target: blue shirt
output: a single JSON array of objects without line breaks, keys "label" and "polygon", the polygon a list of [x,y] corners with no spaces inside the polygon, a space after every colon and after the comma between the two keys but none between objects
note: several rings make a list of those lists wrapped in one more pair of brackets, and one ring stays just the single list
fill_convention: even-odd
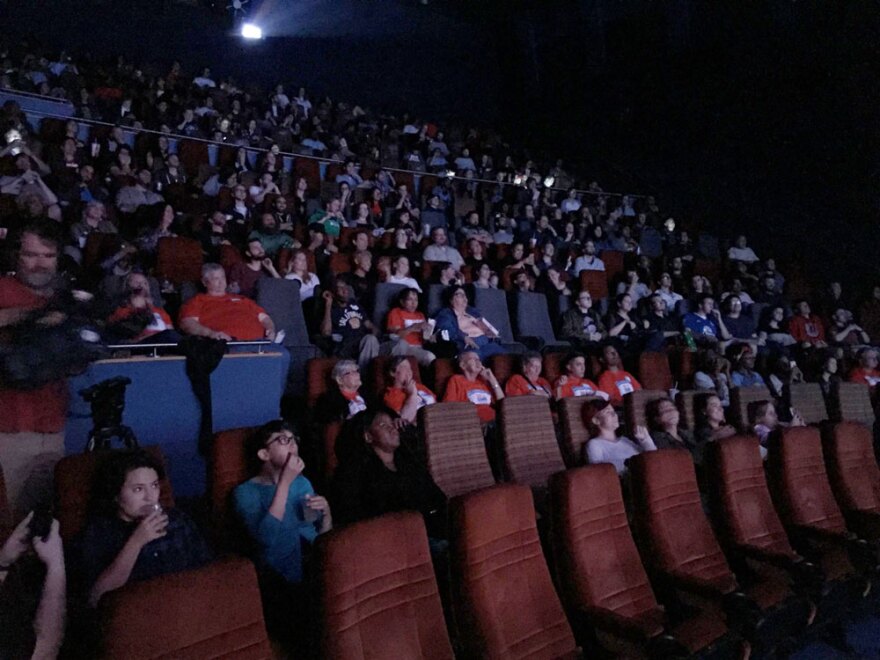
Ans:
[{"label": "blue shirt", "polygon": [[751,376],[746,375],[745,372],[735,371],[731,373],[731,379],[733,387],[748,387],[765,386],[765,382],[760,374],[756,372],[752,372]]},{"label": "blue shirt", "polygon": [[303,577],[302,542],[312,543],[318,535],[316,526],[320,521],[313,523],[305,521],[303,517],[303,500],[306,495],[314,495],[314,489],[307,478],[300,474],[291,485],[289,491],[283,520],[279,520],[268,512],[276,489],[276,484],[266,484],[250,480],[238,486],[233,495],[236,510],[257,547],[257,561],[261,566],[270,568],[291,583],[300,583]]},{"label": "blue shirt", "polygon": [[711,337],[718,338],[719,334],[719,329],[714,320],[707,318],[703,318],[694,313],[689,313],[684,316],[683,324],[686,329],[690,329],[693,334],[696,338],[703,337]]}]

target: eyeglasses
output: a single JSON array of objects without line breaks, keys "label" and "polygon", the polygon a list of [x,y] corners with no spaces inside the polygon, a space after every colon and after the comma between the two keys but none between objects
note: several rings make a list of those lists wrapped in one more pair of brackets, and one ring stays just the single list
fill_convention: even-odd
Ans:
[{"label": "eyeglasses", "polygon": [[276,437],[269,440],[265,445],[267,447],[276,442],[282,446],[287,446],[291,444],[291,442],[296,442],[297,440],[296,436],[289,434],[281,434]]}]

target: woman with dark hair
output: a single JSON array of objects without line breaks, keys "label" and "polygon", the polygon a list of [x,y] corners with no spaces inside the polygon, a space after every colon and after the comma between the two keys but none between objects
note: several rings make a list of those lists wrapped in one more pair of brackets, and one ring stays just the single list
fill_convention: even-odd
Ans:
[{"label": "woman with dark hair", "polygon": [[292,194],[290,198],[291,209],[295,224],[305,225],[308,215],[308,207],[310,197],[308,191],[308,183],[305,177],[299,176],[295,181]]},{"label": "woman with dark hair", "polygon": [[159,240],[164,237],[172,237],[176,235],[171,229],[175,216],[174,210],[170,204],[158,203],[144,209],[143,215],[145,228],[137,240],[137,244],[140,251],[150,256],[157,252]]},{"label": "woman with dark hair", "polygon": [[608,401],[595,400],[588,403],[587,415],[590,424],[591,438],[584,447],[588,464],[611,463],[619,475],[626,471],[625,462],[630,458],[641,453],[657,449],[647,429],[642,426],[636,426],[633,435],[634,439],[616,435],[620,425],[617,413],[612,405]]},{"label": "woman with dark hair", "polygon": [[674,402],[669,397],[660,397],[649,402],[646,407],[646,416],[651,435],[658,449],[675,448],[685,449],[690,452],[696,463],[702,462],[702,448],[698,446],[693,434],[689,431],[679,426],[680,418],[680,413]]},{"label": "woman with dark hair", "polygon": [[608,339],[615,339],[620,347],[628,347],[637,337],[639,333],[639,325],[635,316],[633,297],[628,293],[621,293],[615,300],[615,310],[608,315],[605,325],[608,330]]},{"label": "woman with dark hair", "polygon": [[340,439],[344,448],[332,484],[332,502],[338,521],[344,524],[397,511],[418,511],[424,517],[429,537],[436,540],[446,537],[446,497],[433,480],[425,466],[400,441],[396,414],[386,408],[363,411],[347,424]]},{"label": "woman with dark hair", "polygon": [[797,343],[789,331],[788,323],[785,317],[785,309],[780,305],[774,305],[764,310],[758,329],[758,335],[759,341],[763,341],[773,355],[788,355],[791,346]]},{"label": "woman with dark hair", "polygon": [[551,399],[553,392],[550,383],[540,375],[542,368],[542,357],[540,353],[533,351],[528,351],[522,355],[520,369],[521,373],[515,374],[509,378],[505,386],[505,395],[510,397],[514,396],[535,395]]},{"label": "woman with dark hair", "polygon": [[505,353],[505,349],[497,342],[499,334],[497,330],[483,318],[477,309],[468,305],[468,298],[465,288],[459,285],[454,285],[444,290],[443,297],[445,306],[436,315],[436,331],[444,340],[454,342],[459,352],[467,348],[478,352],[481,361],[485,361],[490,355]]},{"label": "woman with dark hair", "polygon": [[695,426],[695,436],[697,444],[702,446],[708,443],[729,437],[737,433],[736,429],[726,422],[724,409],[719,398],[716,394],[707,392],[696,396],[694,400]]},{"label": "woman with dark hair", "polygon": [[419,300],[419,293],[417,289],[409,287],[402,290],[397,296],[397,306],[389,312],[386,322],[386,328],[389,333],[395,335],[397,340],[392,350],[392,354],[398,356],[413,355],[419,363],[426,366],[432,363],[436,358],[435,354],[425,349],[424,344],[426,340],[433,341],[433,322],[429,322],[422,312],[418,310]]},{"label": "woman with dark hair", "polygon": [[164,477],[164,469],[160,462],[146,451],[138,450],[109,453],[98,468],[94,483],[93,498],[93,513],[75,546],[77,559],[75,565],[83,585],[88,591],[88,603],[94,607],[105,593],[117,589],[130,582],[141,581],[162,575],[196,568],[211,560],[212,554],[201,534],[186,514],[175,509],[164,510],[159,503],[161,481]]}]

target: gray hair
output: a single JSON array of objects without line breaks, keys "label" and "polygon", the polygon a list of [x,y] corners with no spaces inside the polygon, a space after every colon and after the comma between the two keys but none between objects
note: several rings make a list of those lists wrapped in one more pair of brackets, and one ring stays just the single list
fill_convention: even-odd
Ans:
[{"label": "gray hair", "polygon": [[339,361],[335,364],[331,373],[332,379],[337,382],[341,379],[345,372],[349,371],[352,367],[358,370],[358,364],[353,360],[344,359]]},{"label": "gray hair", "polygon": [[209,263],[211,262],[203,264],[201,271],[201,277],[204,278],[209,274],[218,270],[223,271],[223,267],[217,263]]}]

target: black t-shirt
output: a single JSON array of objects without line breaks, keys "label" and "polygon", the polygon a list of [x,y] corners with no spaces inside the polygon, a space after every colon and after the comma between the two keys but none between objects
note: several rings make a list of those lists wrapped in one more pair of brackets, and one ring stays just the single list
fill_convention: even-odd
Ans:
[{"label": "black t-shirt", "polygon": [[37,611],[45,570],[38,560],[32,557],[26,557],[17,562],[0,586],[0,660],[22,660],[31,658],[36,640],[33,623]]},{"label": "black t-shirt", "polygon": [[331,334],[341,336],[343,342],[348,342],[362,337],[370,332],[365,325],[366,317],[363,311],[359,305],[355,303],[350,303],[344,307],[340,307],[334,304],[331,311]]}]

